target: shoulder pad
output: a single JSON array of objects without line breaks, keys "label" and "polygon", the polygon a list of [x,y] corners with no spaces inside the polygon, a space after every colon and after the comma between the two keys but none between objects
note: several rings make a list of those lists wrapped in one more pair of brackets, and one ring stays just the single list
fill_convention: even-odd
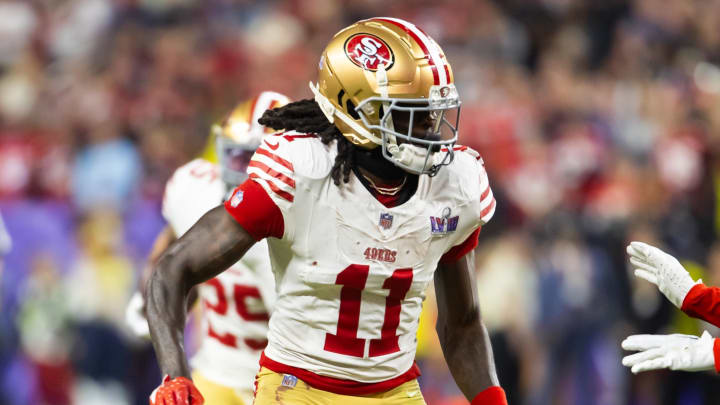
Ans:
[{"label": "shoulder pad", "polygon": [[294,196],[298,183],[306,179],[319,179],[328,176],[332,168],[336,153],[334,147],[323,144],[317,135],[292,132],[283,133],[266,136],[254,155],[248,168],[248,175],[260,184],[275,201],[279,198],[287,202],[294,202]]},{"label": "shoulder pad", "polygon": [[[459,152],[463,152],[473,157],[477,160],[479,160],[482,164],[482,158],[478,152],[471,148],[467,146],[461,145],[456,145],[453,147],[453,151],[456,155]],[[442,152],[446,152],[449,149],[445,148],[440,149]]]},{"label": "shoulder pad", "polygon": [[162,206],[162,213],[167,222],[171,225],[178,236],[185,232],[187,228],[206,212],[221,203],[223,197],[224,187],[217,165],[203,159],[195,159],[179,168],[175,171],[166,185]]},{"label": "shoulder pad", "polygon": [[441,168],[437,176],[438,185],[444,192],[453,194],[469,203],[479,202],[479,216],[481,223],[487,223],[494,213],[495,201],[482,158],[478,152],[466,146],[457,145],[453,148],[454,152],[453,162],[446,167]]}]

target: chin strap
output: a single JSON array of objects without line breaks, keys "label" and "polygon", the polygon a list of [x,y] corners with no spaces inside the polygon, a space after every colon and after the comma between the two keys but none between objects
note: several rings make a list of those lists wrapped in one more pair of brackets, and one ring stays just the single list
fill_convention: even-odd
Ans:
[{"label": "chin strap", "polygon": [[396,152],[392,154],[392,159],[399,163],[401,167],[410,172],[416,174],[421,174],[425,173],[426,165],[429,161],[431,167],[433,162],[431,161],[432,157],[428,157],[428,149],[411,144],[405,143],[401,145],[388,145],[388,151],[391,152],[391,146],[393,146]]}]

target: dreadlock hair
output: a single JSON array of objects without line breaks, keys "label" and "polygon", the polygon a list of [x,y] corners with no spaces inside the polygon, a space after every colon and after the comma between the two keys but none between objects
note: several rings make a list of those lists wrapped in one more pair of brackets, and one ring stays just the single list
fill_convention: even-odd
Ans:
[{"label": "dreadlock hair", "polygon": [[293,130],[304,133],[317,134],[323,143],[327,145],[336,140],[337,154],[332,170],[331,175],[336,186],[348,182],[351,170],[355,162],[355,148],[333,124],[329,122],[317,103],[312,99],[303,99],[278,108],[266,110],[258,121],[261,125],[278,130]]}]

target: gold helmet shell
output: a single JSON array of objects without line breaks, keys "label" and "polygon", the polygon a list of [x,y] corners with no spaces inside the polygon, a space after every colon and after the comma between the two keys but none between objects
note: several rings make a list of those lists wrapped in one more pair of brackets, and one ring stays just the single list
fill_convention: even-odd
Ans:
[{"label": "gold helmet shell", "polygon": [[[311,84],[315,98],[326,116],[350,142],[362,148],[371,149],[382,146],[384,156],[400,167],[416,173],[432,173],[430,167],[434,166],[429,149],[432,145],[451,146],[457,139],[457,126],[444,119],[443,112],[452,109],[459,109],[459,101],[451,68],[438,44],[415,25],[401,19],[382,17],[360,21],[338,32],[326,47],[320,59],[317,84]],[[449,139],[428,141],[411,137],[412,122],[406,134],[395,131],[392,121],[392,110],[397,111],[411,111],[411,116],[418,111],[433,111],[437,125],[448,124],[452,134]]]},{"label": "gold helmet shell", "polygon": [[281,107],[289,103],[290,99],[286,96],[272,91],[264,91],[256,96],[237,105],[221,123],[213,125],[211,129],[211,134],[215,142],[215,149],[222,177],[225,182],[232,186],[242,183],[247,176],[246,171],[250,159],[255,150],[260,144],[264,136],[276,131],[260,124],[258,120],[266,110]]}]

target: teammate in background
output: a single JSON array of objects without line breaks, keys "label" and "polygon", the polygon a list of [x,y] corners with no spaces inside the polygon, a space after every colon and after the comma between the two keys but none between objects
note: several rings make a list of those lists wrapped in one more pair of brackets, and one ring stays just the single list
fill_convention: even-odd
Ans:
[{"label": "teammate in background", "polygon": [[455,145],[460,103],[450,68],[440,47],[415,25],[395,18],[377,18],[358,22],[336,34],[320,58],[318,83],[310,85],[316,99],[299,101],[265,113],[259,123],[289,132],[265,138],[250,162],[249,179],[239,186],[224,205],[208,212],[160,258],[148,286],[148,313],[154,346],[163,372],[172,377],[156,390],[179,404],[198,404],[182,344],[186,298],[192,286],[213,277],[245,254],[257,241],[267,239],[279,294],[270,320],[269,343],[261,358],[254,404],[425,404],[416,379],[420,373],[415,361],[417,325],[425,290],[434,278],[438,307],[437,329],[448,366],[463,394],[475,404],[507,404],[497,379],[488,335],[480,317],[472,258],[481,226],[491,219],[496,207],[481,157],[473,150]]},{"label": "teammate in background", "polygon": [[[704,286],[702,280],[694,281],[676,258],[653,246],[640,242],[632,242],[627,248],[631,263],[636,267],[634,274],[638,277],[653,283],[674,305],[690,316],[702,319],[720,328],[720,288]],[[633,373],[666,368],[673,370],[696,371],[714,369],[720,373],[720,339],[713,339],[706,330],[700,337],[680,334],[666,335],[631,335],[622,342],[623,349],[640,352],[623,357],[623,365],[630,367]]]},{"label": "teammate in background", "polygon": [[[237,262],[226,271],[198,286],[197,294],[203,305],[201,346],[191,360],[193,380],[209,405],[251,405],[253,396],[253,382],[257,371],[260,354],[266,343],[268,312],[274,300],[275,292],[266,243],[262,242],[255,245]],[[149,261],[153,264],[172,242],[187,231],[204,213],[221,204],[232,189],[247,178],[247,168],[253,153],[265,135],[272,132],[256,122],[266,109],[284,106],[290,101],[286,96],[272,92],[263,92],[256,97],[237,106],[222,124],[213,126],[211,136],[216,144],[218,164],[198,158],[177,169],[167,184],[163,200],[162,213],[168,224],[156,240]],[[148,335],[148,326],[145,318],[143,296],[138,292],[134,296],[128,309],[128,322],[136,333]],[[145,274],[144,281],[151,275]]]}]

